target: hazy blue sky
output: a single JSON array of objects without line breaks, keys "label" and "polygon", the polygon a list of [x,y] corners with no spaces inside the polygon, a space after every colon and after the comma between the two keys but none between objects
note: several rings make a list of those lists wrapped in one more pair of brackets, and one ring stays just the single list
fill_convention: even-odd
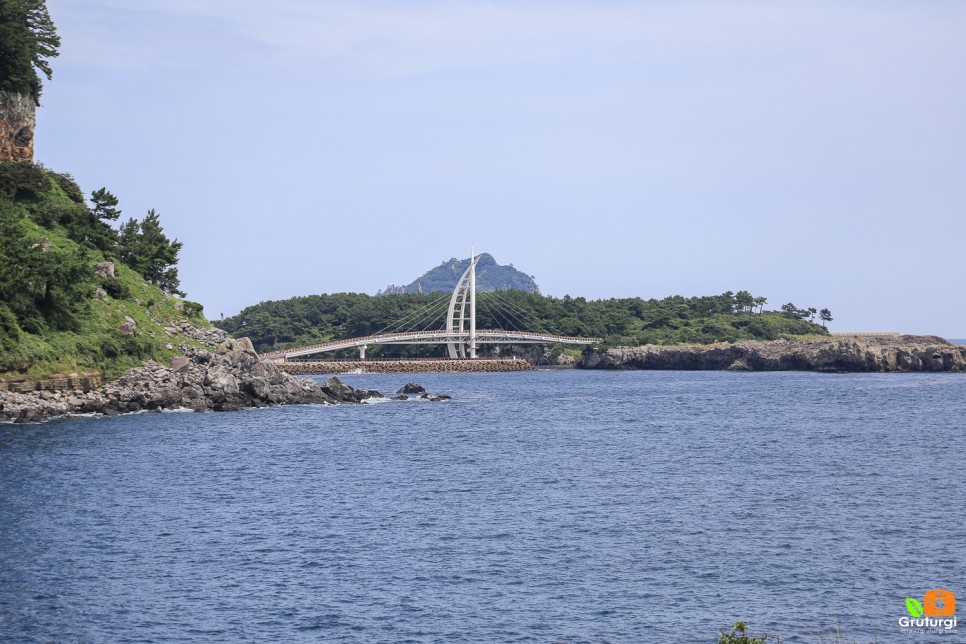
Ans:
[{"label": "hazy blue sky", "polygon": [[405,283],[451,256],[468,257],[471,244],[535,276],[545,294],[589,297],[692,295],[746,289],[769,298],[769,303],[831,308],[836,330],[896,330],[966,337],[966,3],[958,1],[646,2],[489,2],[265,0],[47,0],[64,43],[38,117],[37,158],[51,168],[74,173],[87,192],[104,185],[120,197],[125,217],[157,208],[168,233],[185,243],[180,267],[183,287],[214,318],[266,299],[339,291],[375,292],[390,282]]}]

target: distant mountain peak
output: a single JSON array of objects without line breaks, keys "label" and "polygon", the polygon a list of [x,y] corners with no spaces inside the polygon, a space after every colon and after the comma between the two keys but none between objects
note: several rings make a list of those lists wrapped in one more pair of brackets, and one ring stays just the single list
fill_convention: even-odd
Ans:
[{"label": "distant mountain peak", "polygon": [[[476,269],[477,290],[481,292],[488,291],[512,289],[529,292],[539,293],[539,288],[533,277],[518,270],[511,264],[501,266],[490,253],[480,253]],[[458,280],[470,265],[470,258],[458,259],[454,257],[447,260],[406,285],[391,284],[377,294],[382,295],[400,293],[430,293],[453,290]]]}]

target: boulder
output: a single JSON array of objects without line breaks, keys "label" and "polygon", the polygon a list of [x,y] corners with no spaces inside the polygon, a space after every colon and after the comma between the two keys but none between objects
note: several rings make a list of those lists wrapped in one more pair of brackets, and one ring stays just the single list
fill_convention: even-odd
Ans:
[{"label": "boulder", "polygon": [[106,261],[104,262],[99,262],[94,264],[94,272],[97,277],[104,278],[111,278],[115,277],[115,266],[113,262]]},{"label": "boulder", "polygon": [[341,402],[359,403],[366,399],[376,397],[382,397],[382,394],[374,390],[367,390],[357,389],[343,383],[336,377],[328,378],[320,389],[336,401]]},{"label": "boulder", "polygon": [[396,392],[398,394],[422,394],[426,393],[426,389],[420,385],[415,383],[408,383],[405,385]]},{"label": "boulder", "polygon": [[120,326],[119,324],[118,330],[122,333],[129,335],[133,334],[135,329],[137,328],[137,324],[135,320],[128,316],[125,316],[124,322]]}]

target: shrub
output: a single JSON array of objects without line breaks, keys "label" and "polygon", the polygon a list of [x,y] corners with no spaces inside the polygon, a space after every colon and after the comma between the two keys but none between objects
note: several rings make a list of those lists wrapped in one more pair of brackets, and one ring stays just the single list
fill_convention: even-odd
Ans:
[{"label": "shrub", "polygon": [[85,204],[85,199],[83,192],[72,175],[65,173],[57,173],[51,172],[50,175],[60,187],[71,201],[78,204]]},{"label": "shrub", "polygon": [[113,298],[119,300],[130,298],[130,290],[128,286],[115,277],[106,277],[101,280],[101,285],[105,292]]},{"label": "shrub", "polygon": [[0,163],[0,194],[14,200],[29,199],[37,199],[50,190],[50,181],[42,169],[29,162]]},{"label": "shrub", "polygon": [[733,622],[731,633],[721,630],[716,640],[716,644],[765,644],[768,638],[766,635],[756,637],[747,635],[748,628],[746,624],[740,621]]},{"label": "shrub", "polygon": [[186,315],[190,317],[201,316],[204,308],[202,304],[196,302],[188,301],[184,301],[183,306],[183,310]]}]

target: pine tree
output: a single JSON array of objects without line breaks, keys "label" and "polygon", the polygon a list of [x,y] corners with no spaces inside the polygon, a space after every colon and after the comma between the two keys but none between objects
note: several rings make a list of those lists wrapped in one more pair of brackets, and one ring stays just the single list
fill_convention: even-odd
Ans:
[{"label": "pine tree", "polygon": [[44,0],[0,0],[0,90],[29,95],[38,106],[42,90],[41,73],[49,80],[53,76],[49,60],[57,56],[61,42],[51,19]]},{"label": "pine tree", "polygon": [[185,296],[178,288],[180,284],[177,268],[178,256],[183,244],[176,240],[172,241],[165,235],[159,221],[159,215],[152,208],[141,223],[132,218],[120,226],[118,255],[122,261],[149,281],[169,293]]},{"label": "pine tree", "polygon": [[831,312],[828,308],[824,308],[820,311],[819,316],[823,323],[823,327],[825,327],[827,322],[831,322],[833,320]]},{"label": "pine tree", "polygon": [[91,198],[92,206],[91,211],[98,220],[105,221],[109,220],[112,221],[119,219],[121,212],[118,208],[119,199],[103,187],[91,193]]}]

